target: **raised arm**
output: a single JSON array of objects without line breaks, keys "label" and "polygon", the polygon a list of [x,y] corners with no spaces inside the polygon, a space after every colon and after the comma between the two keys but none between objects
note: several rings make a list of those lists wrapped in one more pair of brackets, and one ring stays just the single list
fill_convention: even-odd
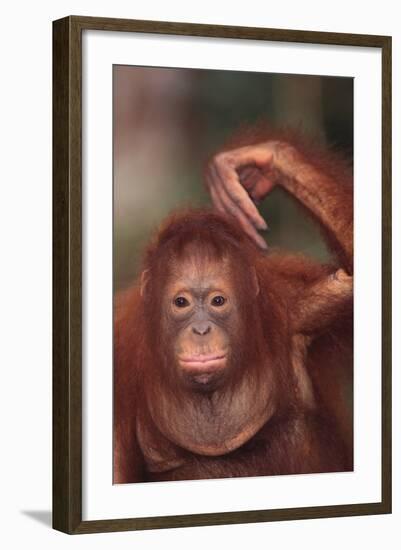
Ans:
[{"label": "raised arm", "polygon": [[336,255],[340,266],[350,275],[353,271],[353,199],[352,176],[342,160],[326,154],[317,154],[287,141],[272,139],[254,145],[244,146],[217,154],[207,166],[206,180],[214,205],[220,210],[235,216],[244,229],[262,249],[266,247],[265,241],[257,231],[267,228],[255,205],[267,195],[275,185],[280,185],[307,208],[320,225],[330,247]]}]

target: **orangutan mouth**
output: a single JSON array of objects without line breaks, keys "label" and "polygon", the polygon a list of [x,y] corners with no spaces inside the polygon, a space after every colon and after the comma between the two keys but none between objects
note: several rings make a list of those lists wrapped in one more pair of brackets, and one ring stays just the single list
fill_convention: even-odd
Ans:
[{"label": "orangutan mouth", "polygon": [[194,371],[211,372],[220,368],[223,367],[226,361],[226,353],[215,353],[213,354],[203,354],[180,357],[179,359],[180,365],[184,368],[188,370]]}]

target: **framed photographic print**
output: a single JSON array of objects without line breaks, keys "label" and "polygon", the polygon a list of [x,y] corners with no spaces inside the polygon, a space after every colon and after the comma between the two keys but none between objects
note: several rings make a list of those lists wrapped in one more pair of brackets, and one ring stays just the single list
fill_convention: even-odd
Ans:
[{"label": "framed photographic print", "polygon": [[391,314],[391,37],[96,18],[72,16],[53,22],[53,283],[54,313],[53,414],[53,527],[69,534],[389,513],[391,509]]}]

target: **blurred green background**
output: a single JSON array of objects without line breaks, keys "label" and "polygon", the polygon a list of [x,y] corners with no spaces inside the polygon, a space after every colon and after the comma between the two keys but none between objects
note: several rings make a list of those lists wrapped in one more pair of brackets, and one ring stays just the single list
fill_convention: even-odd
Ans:
[{"label": "blurred green background", "polygon": [[[266,120],[278,126],[289,126],[299,128],[306,134],[340,150],[352,159],[353,149],[353,79],[349,78],[201,70],[115,66],[113,77],[114,203],[114,291],[126,287],[138,274],[142,252],[152,233],[171,210],[181,206],[199,206],[211,204],[202,181],[203,168],[206,160],[241,125]],[[317,228],[305,216],[292,199],[277,187],[259,208],[271,229],[265,236],[269,245],[303,252],[322,260],[328,259],[328,253]]]}]

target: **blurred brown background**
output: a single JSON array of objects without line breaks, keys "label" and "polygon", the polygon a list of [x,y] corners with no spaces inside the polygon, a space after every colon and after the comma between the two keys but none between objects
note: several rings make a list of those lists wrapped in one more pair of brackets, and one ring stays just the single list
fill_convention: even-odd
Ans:
[{"label": "blurred brown background", "polygon": [[[114,66],[113,110],[114,132],[114,287],[116,291],[128,285],[138,273],[142,251],[152,232],[171,210],[181,206],[198,206],[210,204],[202,179],[203,167],[207,158],[241,125],[265,119],[279,126],[299,127],[305,133],[343,151],[352,159],[353,147],[353,79],[349,78],[201,70]],[[277,187],[261,206],[261,210],[271,229],[266,236],[269,245],[302,251],[323,260],[329,257],[319,232],[285,193]]]}]

